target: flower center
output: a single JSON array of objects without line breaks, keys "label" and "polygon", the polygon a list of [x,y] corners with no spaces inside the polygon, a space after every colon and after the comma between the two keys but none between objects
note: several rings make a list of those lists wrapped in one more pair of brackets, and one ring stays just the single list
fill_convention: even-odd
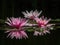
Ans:
[{"label": "flower center", "polygon": [[21,28],[20,24],[21,26],[21,23],[17,24],[19,25],[13,25],[13,27],[17,29]]},{"label": "flower center", "polygon": [[43,23],[38,23],[38,26],[41,27],[46,25],[42,22]]}]

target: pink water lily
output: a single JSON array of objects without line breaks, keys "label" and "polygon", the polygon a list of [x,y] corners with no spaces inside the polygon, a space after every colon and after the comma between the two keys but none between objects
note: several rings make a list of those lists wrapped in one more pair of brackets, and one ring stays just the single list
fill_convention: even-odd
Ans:
[{"label": "pink water lily", "polygon": [[51,27],[56,24],[49,24],[49,22],[51,19],[44,18],[44,16],[40,17],[42,18],[35,18],[36,21],[40,29],[39,31],[35,31],[34,34],[35,35],[42,35],[48,33],[50,33],[49,30],[54,27]]},{"label": "pink water lily", "polygon": [[16,29],[17,30],[12,30],[8,31],[10,30],[6,31],[8,33],[9,31],[8,38],[10,35],[11,38],[15,38],[13,37],[17,38],[21,39],[19,38],[24,38],[28,37],[23,28],[23,27],[28,21],[28,20],[21,18],[16,18],[13,17],[9,19],[8,17],[7,20],[5,23],[12,27]]},{"label": "pink water lily", "polygon": [[37,22],[39,27],[46,27],[48,25],[52,26],[49,24],[48,24],[51,19],[44,18],[44,16],[43,16],[39,18],[35,18],[36,22]]},{"label": "pink water lily", "polygon": [[24,17],[32,19],[34,19],[34,18],[39,16],[42,12],[43,11],[38,12],[37,10],[33,11],[29,11],[31,12],[25,11],[27,12],[22,12],[24,15]]},{"label": "pink water lily", "polygon": [[18,28],[18,29],[23,26],[28,22],[28,20],[21,18],[23,19],[19,18],[15,18],[13,17],[9,19],[8,17],[7,20],[5,23],[6,23],[10,26],[15,27],[13,28]]}]

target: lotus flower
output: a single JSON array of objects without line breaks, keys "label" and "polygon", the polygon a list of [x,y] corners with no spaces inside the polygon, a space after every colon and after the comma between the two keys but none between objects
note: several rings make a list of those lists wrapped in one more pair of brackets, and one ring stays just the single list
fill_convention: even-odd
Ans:
[{"label": "lotus flower", "polygon": [[33,11],[27,12],[29,11],[23,12],[21,13],[23,13],[25,18],[27,18],[34,19],[34,18],[39,16],[42,12],[43,11],[38,12],[36,9],[33,13]]},{"label": "lotus flower", "polygon": [[51,19],[44,18],[44,16],[43,16],[39,19],[40,18],[35,18],[36,21],[40,29],[39,31],[35,31],[34,34],[35,35],[39,35],[37,34],[42,35],[48,33],[50,33],[49,30],[54,27],[51,26],[56,24],[48,24],[48,23]]},{"label": "lotus flower", "polygon": [[9,30],[5,32],[9,32],[8,36],[9,37],[10,35],[11,38],[15,38],[13,37],[17,38],[21,39],[19,38],[24,38],[28,37],[23,28],[23,27],[28,21],[28,20],[20,18],[16,18],[13,17],[9,19],[8,17],[7,20],[5,23],[6,23],[10,26],[16,29],[17,30],[11,30],[9,31]]},{"label": "lotus flower", "polygon": [[47,23],[52,19],[50,19],[44,18],[44,16],[40,17],[42,18],[35,18],[36,22],[37,22],[39,27],[45,27],[49,25],[50,27],[51,25]]}]

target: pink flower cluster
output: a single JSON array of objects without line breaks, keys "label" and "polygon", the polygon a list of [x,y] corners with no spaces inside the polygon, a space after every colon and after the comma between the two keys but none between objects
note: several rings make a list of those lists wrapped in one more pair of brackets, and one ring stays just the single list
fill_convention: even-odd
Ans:
[{"label": "pink flower cluster", "polygon": [[52,19],[43,18],[45,17],[43,16],[39,18],[35,18],[36,21],[40,29],[40,31],[36,31],[35,30],[34,35],[38,36],[36,35],[42,35],[47,33],[51,33],[50,32],[49,30],[54,28],[51,26],[56,24],[51,24],[47,23]]},{"label": "pink flower cluster", "polygon": [[6,33],[10,32],[9,33],[7,37],[11,36],[9,37],[14,38],[15,36],[17,40],[18,37],[18,39],[27,38],[25,37],[29,38],[28,37],[25,31],[22,27],[28,22],[28,20],[20,18],[16,18],[13,17],[9,19],[8,17],[7,20],[5,23],[6,23],[10,26],[14,28],[16,28],[16,30],[10,30],[6,31]]},{"label": "pink flower cluster", "polygon": [[[36,36],[41,35],[43,35],[47,33],[50,33],[50,30],[54,28],[51,26],[56,24],[49,24],[49,22],[51,19],[44,18],[44,16],[43,16],[39,18],[38,19],[39,15],[43,12],[42,11],[38,12],[37,10],[33,11],[29,11],[31,12],[25,11],[27,12],[22,12],[24,15],[25,18],[21,18],[20,17],[18,18],[13,18],[15,17],[9,18],[7,18],[7,21],[5,23],[9,25],[10,27],[14,28],[14,30],[10,29],[12,30],[7,30],[6,33],[9,33],[7,37],[15,38],[14,37],[17,39],[19,39],[26,38],[24,39],[28,38],[28,37],[27,33],[26,33],[24,28],[22,27],[27,26],[32,26],[37,24],[37,25],[39,29],[40,30],[34,29],[36,30],[32,30],[34,31],[34,35]],[[36,21],[36,24],[32,24],[28,23],[28,21],[29,20],[25,19],[26,18],[31,19]]]}]

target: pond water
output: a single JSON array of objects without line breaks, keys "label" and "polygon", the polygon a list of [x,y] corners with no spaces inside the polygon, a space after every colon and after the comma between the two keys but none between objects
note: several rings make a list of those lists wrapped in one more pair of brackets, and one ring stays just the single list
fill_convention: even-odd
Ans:
[{"label": "pond water", "polygon": [[60,30],[58,29],[56,30],[51,31],[51,33],[49,34],[47,34],[43,36],[37,36],[37,37],[32,35],[32,31],[31,33],[29,32],[27,32],[27,33],[29,37],[28,39],[14,39],[16,38],[12,39],[5,37],[8,35],[3,32],[5,31],[0,30],[0,45],[60,45]]}]

